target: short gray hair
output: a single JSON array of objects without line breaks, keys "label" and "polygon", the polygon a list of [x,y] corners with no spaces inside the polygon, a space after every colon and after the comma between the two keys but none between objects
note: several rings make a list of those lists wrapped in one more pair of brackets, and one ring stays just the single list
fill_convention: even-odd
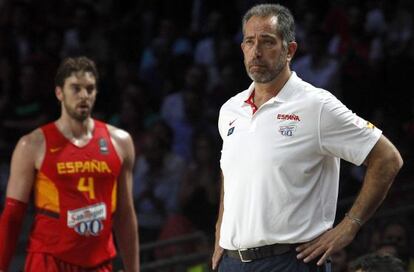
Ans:
[{"label": "short gray hair", "polygon": [[295,41],[295,25],[293,16],[289,9],[279,4],[260,4],[255,6],[254,6],[247,11],[243,17],[242,21],[242,25],[243,33],[245,32],[245,26],[248,20],[254,16],[261,17],[265,17],[276,16],[278,24],[277,25],[277,32],[281,37],[285,45],[290,42]]}]

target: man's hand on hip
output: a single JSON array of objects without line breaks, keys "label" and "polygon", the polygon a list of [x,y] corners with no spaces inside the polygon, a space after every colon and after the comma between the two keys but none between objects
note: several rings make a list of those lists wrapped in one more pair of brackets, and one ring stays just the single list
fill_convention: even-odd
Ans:
[{"label": "man's hand on hip", "polygon": [[356,224],[347,218],[344,218],[336,227],[327,231],[315,239],[311,241],[301,245],[296,248],[296,250],[299,254],[297,256],[298,259],[303,259],[304,262],[307,263],[319,256],[321,256],[316,265],[323,265],[327,258],[332,254],[336,252],[350,244],[356,235],[356,234],[361,227],[357,224]]}]

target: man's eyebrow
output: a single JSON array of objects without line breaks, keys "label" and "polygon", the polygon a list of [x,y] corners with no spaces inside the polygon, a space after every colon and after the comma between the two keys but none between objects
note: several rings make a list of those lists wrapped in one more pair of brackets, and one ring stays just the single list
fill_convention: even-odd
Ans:
[{"label": "man's eyebrow", "polygon": [[76,87],[81,86],[90,87],[94,87],[97,85],[94,83],[90,83],[86,84],[76,83],[72,82],[74,83],[70,83],[69,86]]},{"label": "man's eyebrow", "polygon": [[276,38],[277,36],[276,34],[270,33],[264,33],[260,34],[260,37],[265,38]]},{"label": "man's eyebrow", "polygon": [[[263,38],[276,38],[277,36],[276,34],[270,33],[263,33],[258,35],[260,36],[258,37]],[[246,36],[245,35],[244,40],[249,39],[251,39],[255,37],[255,35],[248,35],[250,36]]]}]

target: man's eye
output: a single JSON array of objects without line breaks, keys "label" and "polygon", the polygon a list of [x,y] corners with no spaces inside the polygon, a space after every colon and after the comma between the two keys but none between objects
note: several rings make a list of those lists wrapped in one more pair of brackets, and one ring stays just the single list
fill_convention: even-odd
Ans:
[{"label": "man's eye", "polygon": [[95,89],[95,87],[93,86],[88,86],[87,89],[88,94],[94,93],[93,92]]}]

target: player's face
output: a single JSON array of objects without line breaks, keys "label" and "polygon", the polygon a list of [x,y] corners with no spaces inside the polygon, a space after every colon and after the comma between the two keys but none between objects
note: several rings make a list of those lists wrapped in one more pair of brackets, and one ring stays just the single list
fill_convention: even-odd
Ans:
[{"label": "player's face", "polygon": [[254,81],[258,83],[267,83],[275,79],[287,65],[288,57],[288,48],[284,46],[281,38],[277,33],[277,17],[273,16],[267,17],[261,17],[253,16],[245,24],[243,41],[241,45],[244,56],[244,63],[249,77]]},{"label": "player's face", "polygon": [[58,98],[62,103],[62,110],[66,112],[70,117],[78,121],[83,121],[90,117],[96,98],[97,91],[96,80],[93,74],[89,72],[79,72],[77,73],[73,73],[70,77],[66,78],[64,84],[63,88],[57,87],[56,92]]}]

